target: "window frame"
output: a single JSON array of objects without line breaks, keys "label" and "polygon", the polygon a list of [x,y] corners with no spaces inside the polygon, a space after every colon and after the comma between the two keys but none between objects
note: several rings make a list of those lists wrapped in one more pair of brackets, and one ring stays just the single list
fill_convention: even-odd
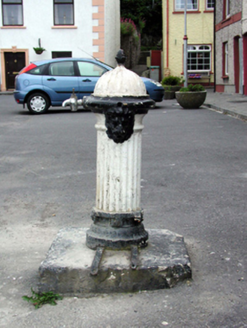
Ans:
[{"label": "window frame", "polygon": [[[37,76],[42,75],[40,76],[44,75],[48,75],[45,73],[47,72],[48,64],[42,64],[44,65],[37,66],[30,70],[31,71],[26,72],[26,74],[36,75]],[[38,71],[39,69],[39,72],[37,73],[34,71]]]},{"label": "window frame", "polygon": [[[212,46],[209,44],[188,44],[187,49],[187,72],[190,73],[195,73],[193,72],[200,73],[206,73],[211,72],[212,64]],[[189,65],[192,66],[192,65],[193,64],[188,62],[193,58],[189,58],[189,54],[191,53],[202,54],[209,53],[209,68],[207,69],[189,69]],[[197,60],[197,62],[194,64],[198,66],[200,64],[202,65],[206,65],[206,63],[202,63],[202,64],[198,62],[198,59]],[[207,47],[210,49],[200,49],[200,47]],[[197,49],[190,50],[189,47],[193,47]],[[208,57],[202,57],[203,62]],[[199,56],[195,58],[199,58],[200,58]]]},{"label": "window frame", "polygon": [[223,7],[223,20],[229,18],[230,16],[230,0],[224,0]]},{"label": "window frame", "polygon": [[[48,66],[47,67],[47,75],[51,76],[60,77],[78,77],[75,61],[68,58],[68,60],[60,61],[58,61],[50,62]],[[72,63],[73,71],[74,74],[54,74],[52,71],[53,64],[54,65],[59,65],[63,66],[63,64],[69,63],[67,62]]]},{"label": "window frame", "polygon": [[[184,6],[185,0],[174,0],[174,6],[175,12],[184,11]],[[187,10],[185,11],[189,12],[188,11],[190,12],[199,11],[199,0],[195,0],[194,1],[198,2],[197,3],[197,8],[195,9],[188,8],[188,2],[189,0],[187,0]],[[178,2],[181,3],[180,7],[178,6],[177,8]],[[191,0],[192,2],[193,0]]]},{"label": "window frame", "polygon": [[[19,2],[13,0],[13,2],[6,2],[4,3],[5,0],[2,0],[2,26],[22,26],[24,25],[23,12],[23,0],[19,0]],[[20,13],[21,19],[21,23],[19,24],[8,24],[4,22],[4,7],[7,6],[16,6],[21,7],[21,15]]]},{"label": "window frame", "polygon": [[[74,0],[53,0],[53,10],[54,22],[54,26],[74,26],[75,24],[74,6]],[[56,6],[60,6],[67,5],[71,5],[72,7],[72,22],[71,24],[65,23],[67,24],[56,23]]]},{"label": "window frame", "polygon": [[[209,11],[214,10],[215,4],[215,0],[206,0],[206,10]],[[209,7],[208,3],[209,5],[209,2],[213,2],[213,7]]]},{"label": "window frame", "polygon": [[223,78],[225,77],[229,77],[229,50],[228,41],[222,44],[222,51],[223,49],[222,54],[222,72]]}]

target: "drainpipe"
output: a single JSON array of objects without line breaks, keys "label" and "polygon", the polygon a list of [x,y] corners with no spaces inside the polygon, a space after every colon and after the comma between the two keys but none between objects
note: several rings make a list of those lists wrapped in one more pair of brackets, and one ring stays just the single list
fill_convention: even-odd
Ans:
[{"label": "drainpipe", "polygon": [[239,78],[239,94],[243,95],[243,38],[241,38],[243,37],[239,38],[239,73],[240,71]]},{"label": "drainpipe", "polygon": [[184,45],[184,78],[185,82],[184,83],[184,87],[187,87],[188,85],[187,67],[187,44],[188,40],[187,35],[187,0],[185,0],[184,13],[184,39],[183,37]]},{"label": "drainpipe", "polygon": [[166,22],[167,26],[166,24],[166,34],[167,38],[166,39],[167,43],[166,48],[166,67],[169,68],[169,0],[167,0],[167,7]]},{"label": "drainpipe", "polygon": [[215,28],[216,24],[216,3],[214,6],[214,34],[213,39],[214,55],[214,92],[216,92],[216,32]]}]

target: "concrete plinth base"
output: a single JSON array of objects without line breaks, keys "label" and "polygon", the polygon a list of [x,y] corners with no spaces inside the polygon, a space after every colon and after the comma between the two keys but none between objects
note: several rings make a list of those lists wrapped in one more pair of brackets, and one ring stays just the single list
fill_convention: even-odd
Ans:
[{"label": "concrete plinth base", "polygon": [[98,275],[94,276],[90,275],[90,269],[96,252],[86,246],[86,233],[87,229],[79,228],[67,228],[59,231],[57,237],[52,244],[45,259],[39,268],[40,278],[39,291],[52,291],[63,294],[72,295],[77,295],[87,293],[132,292],[142,290],[150,290],[168,288],[172,287],[180,281],[190,278],[192,274],[190,260],[182,236],[171,232],[167,230],[161,230],[155,229],[147,230],[149,234],[148,246],[144,248],[139,248],[139,254],[138,267],[134,270],[131,268],[130,251],[126,250],[117,251],[105,250],[99,269]]}]

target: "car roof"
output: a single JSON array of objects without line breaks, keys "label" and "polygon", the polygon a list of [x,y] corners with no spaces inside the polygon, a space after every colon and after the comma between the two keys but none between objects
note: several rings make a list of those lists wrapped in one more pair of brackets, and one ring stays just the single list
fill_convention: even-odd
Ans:
[{"label": "car roof", "polygon": [[79,58],[69,57],[63,57],[61,58],[57,58],[42,60],[36,61],[32,61],[32,63],[38,66],[49,63],[56,62],[61,62],[70,60],[74,61],[78,61],[81,60],[95,63],[99,63],[108,66],[110,66],[105,63],[98,61],[100,60],[90,58],[88,57],[84,58],[78,57]]}]

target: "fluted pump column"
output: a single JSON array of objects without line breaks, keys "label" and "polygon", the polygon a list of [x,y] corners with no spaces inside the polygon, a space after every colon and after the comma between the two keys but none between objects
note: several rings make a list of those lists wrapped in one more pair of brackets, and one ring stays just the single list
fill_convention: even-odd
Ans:
[{"label": "fluted pump column", "polygon": [[96,205],[92,212],[93,223],[87,233],[87,246],[93,249],[100,247],[104,247],[115,249],[128,248],[133,245],[140,245],[145,246],[148,238],[148,234],[144,228],[143,222],[143,212],[141,208],[141,188],[140,184],[141,174],[141,150],[142,142],[143,118],[148,111],[148,108],[154,104],[147,94],[145,86],[141,78],[136,74],[126,69],[123,65],[125,57],[121,49],[116,58],[118,62],[118,66],[113,70],[106,73],[98,80],[93,94],[85,99],[84,106],[94,112],[98,121],[95,126],[97,131],[97,171],[96,194]]},{"label": "fluted pump column", "polygon": [[100,211],[111,212],[136,212],[141,210],[140,200],[141,196],[140,189],[141,165],[141,153],[142,131],[143,127],[142,122],[144,114],[135,116],[134,131],[130,139],[123,143],[115,143],[113,140],[109,139],[106,133],[105,118],[103,114],[97,114],[97,122],[96,126],[97,132],[97,172],[96,195],[96,209]]}]

